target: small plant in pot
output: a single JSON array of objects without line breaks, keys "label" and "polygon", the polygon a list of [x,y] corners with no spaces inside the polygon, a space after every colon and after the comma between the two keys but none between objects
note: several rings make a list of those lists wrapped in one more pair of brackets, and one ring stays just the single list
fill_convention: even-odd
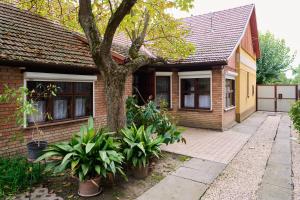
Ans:
[{"label": "small plant in pot", "polygon": [[[32,140],[27,143],[28,155],[28,160],[34,160],[40,156],[42,152],[47,146],[47,141],[41,140],[41,136],[43,135],[43,131],[39,127],[37,121],[41,118],[46,118],[51,119],[51,116],[47,113],[43,113],[38,111],[38,103],[40,99],[48,98],[51,96],[56,96],[57,87],[53,84],[49,84],[46,88],[43,88],[42,85],[38,85],[34,90],[29,91],[26,87],[12,88],[4,84],[4,89],[0,97],[0,103],[14,104],[16,108],[14,112],[8,117],[8,121],[12,120],[12,119],[16,121],[16,126],[22,129],[25,124],[28,125],[28,121],[33,126],[32,133]],[[18,136],[18,133],[15,134]]]},{"label": "small plant in pot", "polygon": [[47,163],[46,170],[50,170],[54,173],[60,173],[66,170],[70,170],[72,176],[78,178],[79,182],[79,186],[78,195],[86,197],[94,196],[102,192],[102,188],[100,187],[101,177],[106,177],[111,174],[119,173],[125,177],[125,175],[122,169],[122,163],[124,158],[120,150],[121,143],[117,141],[115,137],[113,137],[114,133],[108,132],[104,129],[95,130],[93,123],[93,118],[89,118],[88,126],[82,126],[79,132],[73,135],[73,136],[69,142],[61,142],[53,145],[49,145],[42,156],[37,159],[37,161],[50,159],[53,160]]},{"label": "small plant in pot", "polygon": [[163,138],[159,136],[154,138],[153,134],[154,130],[153,126],[149,126],[146,130],[143,125],[138,128],[133,124],[130,128],[126,128],[121,130],[123,137],[124,145],[123,150],[125,158],[127,162],[131,167],[132,173],[135,178],[142,179],[148,176],[149,166],[149,162],[150,158],[155,157],[159,158],[161,151],[160,147],[163,143]]}]

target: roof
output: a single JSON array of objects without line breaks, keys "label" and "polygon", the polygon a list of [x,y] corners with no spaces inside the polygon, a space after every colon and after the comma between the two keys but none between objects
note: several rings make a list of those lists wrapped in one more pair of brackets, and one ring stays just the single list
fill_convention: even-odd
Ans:
[{"label": "roof", "polygon": [[[68,30],[62,26],[47,19],[4,3],[0,3],[0,63],[4,61],[11,61],[25,63],[49,64],[59,66],[72,66],[89,69],[95,67],[89,48],[85,38],[77,33]],[[196,49],[195,53],[187,58],[176,62],[181,64],[194,63],[202,64],[213,63],[222,63],[227,62],[231,54],[235,51],[243,36],[251,17],[255,23],[250,23],[257,33],[254,4],[239,7],[207,14],[194,16],[182,19],[185,26],[191,30],[186,39],[194,44]],[[128,51],[130,44],[130,40],[121,35],[114,38],[112,53],[113,57],[119,60],[123,55],[124,60],[128,55]],[[148,50],[142,47],[141,51],[150,56],[154,56]],[[254,45],[259,53],[258,43],[256,39]]]},{"label": "roof", "polygon": [[[246,30],[248,24],[253,13],[255,8],[253,4],[234,8],[210,13],[206,14],[188,17],[182,19],[184,26],[188,28],[190,32],[186,39],[189,42],[193,43],[196,49],[194,54],[189,56],[187,59],[181,60],[180,59],[179,63],[208,63],[227,62],[228,60],[239,44]],[[255,22],[254,27],[257,33],[256,20]],[[255,12],[254,17],[255,19]]]},{"label": "roof", "polygon": [[[32,14],[29,12],[21,10],[8,4],[0,3],[0,61],[9,61],[33,63],[49,64],[90,68],[95,68],[95,66],[87,43],[84,38],[78,34],[68,30],[57,23],[55,23],[45,18]],[[115,41],[112,48],[113,54],[119,54],[126,57],[128,51],[128,47]],[[116,55],[118,59],[121,56]]]}]

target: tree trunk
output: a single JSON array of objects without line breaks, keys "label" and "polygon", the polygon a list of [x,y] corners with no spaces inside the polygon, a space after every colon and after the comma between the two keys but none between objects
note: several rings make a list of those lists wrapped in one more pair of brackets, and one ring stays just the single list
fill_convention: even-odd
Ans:
[{"label": "tree trunk", "polygon": [[111,132],[112,131],[117,132],[126,125],[125,99],[124,95],[126,78],[127,78],[127,74],[125,73],[111,73],[113,74],[108,74],[104,76],[105,87],[107,107],[107,125]]}]

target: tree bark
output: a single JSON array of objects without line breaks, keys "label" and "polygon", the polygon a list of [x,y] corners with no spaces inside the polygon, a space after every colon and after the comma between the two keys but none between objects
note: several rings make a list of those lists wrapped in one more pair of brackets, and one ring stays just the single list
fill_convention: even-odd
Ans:
[{"label": "tree bark", "polygon": [[116,74],[109,74],[104,77],[105,87],[106,98],[107,112],[107,125],[111,131],[113,131],[117,132],[126,125],[126,121],[125,100],[125,86],[127,75],[127,73],[120,73]]}]

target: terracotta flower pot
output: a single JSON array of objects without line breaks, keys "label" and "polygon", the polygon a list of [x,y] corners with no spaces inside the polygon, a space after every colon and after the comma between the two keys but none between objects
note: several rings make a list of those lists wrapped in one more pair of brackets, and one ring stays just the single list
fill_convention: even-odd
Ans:
[{"label": "terracotta flower pot", "polygon": [[147,177],[149,172],[149,166],[147,163],[145,167],[143,166],[137,167],[139,166],[133,167],[132,165],[132,168],[131,168],[133,176],[138,179],[143,179]]},{"label": "terracotta flower pot", "polygon": [[98,177],[96,178],[84,181],[80,181],[79,184],[79,188],[78,195],[84,197],[90,197],[95,196],[101,193],[102,192],[102,188],[100,186],[101,177]]}]

